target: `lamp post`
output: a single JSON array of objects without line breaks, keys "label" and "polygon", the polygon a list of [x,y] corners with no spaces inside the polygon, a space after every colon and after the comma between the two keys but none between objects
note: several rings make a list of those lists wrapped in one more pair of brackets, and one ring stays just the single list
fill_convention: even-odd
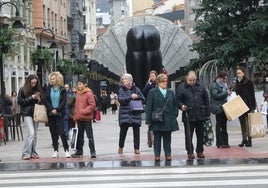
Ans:
[{"label": "lamp post", "polygon": [[[55,41],[55,37],[54,32],[50,29],[42,29],[42,30],[40,34],[40,48],[42,53],[42,36],[43,32],[48,31],[52,34],[52,38],[50,47],[48,48],[50,49],[54,49],[54,50],[58,48],[58,47]],[[43,85],[43,66],[41,62],[39,63],[38,64],[37,75],[40,81],[42,87]],[[53,67],[55,71],[55,62],[53,62]],[[54,58],[54,53],[53,52],[53,56]],[[52,60],[55,61],[54,59]]]},{"label": "lamp post", "polygon": [[[0,57],[0,64],[1,70],[2,70],[0,79],[1,81],[1,98],[2,102],[1,107],[2,112],[1,110],[2,115],[5,115],[5,88],[6,90],[5,86],[4,73],[5,72],[4,67],[4,58],[6,53],[8,53],[8,46],[4,45],[6,44],[1,44],[1,46],[2,54],[1,52]],[[6,4],[9,4],[15,7],[16,11],[15,13],[16,17],[12,19],[14,20],[14,22],[12,26],[13,29],[20,29],[24,28],[24,25],[21,20],[23,19],[19,17],[19,12],[17,7],[14,3],[10,2],[3,2],[1,3],[0,4],[0,11],[2,7],[2,6]],[[6,49],[4,50],[2,50],[2,49]]]}]

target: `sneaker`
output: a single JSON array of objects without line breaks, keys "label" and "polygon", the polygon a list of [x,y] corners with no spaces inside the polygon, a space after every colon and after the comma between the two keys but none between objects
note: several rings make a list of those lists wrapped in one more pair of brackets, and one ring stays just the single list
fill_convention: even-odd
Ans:
[{"label": "sneaker", "polygon": [[23,156],[22,159],[25,160],[30,160],[32,158],[29,156]]},{"label": "sneaker", "polygon": [[83,156],[83,154],[77,152],[73,154],[70,156],[73,158],[79,158]]},{"label": "sneaker", "polygon": [[53,155],[50,157],[54,158],[58,158],[59,156],[58,152],[56,151],[54,151]]},{"label": "sneaker", "polygon": [[71,158],[71,155],[68,150],[67,152],[66,150],[65,155],[66,158]]}]

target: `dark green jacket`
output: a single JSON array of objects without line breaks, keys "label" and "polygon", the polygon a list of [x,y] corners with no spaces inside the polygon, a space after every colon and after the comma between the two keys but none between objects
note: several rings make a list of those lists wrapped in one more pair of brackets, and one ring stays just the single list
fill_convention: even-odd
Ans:
[{"label": "dark green jacket", "polygon": [[[177,119],[178,113],[178,107],[175,95],[173,91],[169,89],[168,88],[166,96],[165,98],[157,86],[156,88],[150,89],[146,102],[146,124],[150,124],[152,126],[152,130],[155,131],[174,131],[179,130]],[[151,117],[152,113],[155,108],[162,108],[165,104],[167,100],[166,108],[163,114],[164,114],[164,119],[162,123],[151,123]]]},{"label": "dark green jacket", "polygon": [[223,89],[220,85],[215,82],[213,82],[210,89],[210,98],[211,112],[214,114],[219,114],[223,112],[223,110],[222,105],[227,102],[227,97],[228,95],[227,90],[223,91]]}]

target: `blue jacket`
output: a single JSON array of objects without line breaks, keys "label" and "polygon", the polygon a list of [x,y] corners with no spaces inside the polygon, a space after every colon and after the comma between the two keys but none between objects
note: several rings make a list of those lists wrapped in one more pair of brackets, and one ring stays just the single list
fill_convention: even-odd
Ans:
[{"label": "blue jacket", "polygon": [[128,90],[125,86],[121,86],[121,87],[118,92],[118,100],[120,104],[119,113],[119,126],[121,126],[123,124],[136,125],[140,126],[141,124],[141,114],[133,114],[130,112],[129,103],[130,102],[132,98],[131,97],[132,94],[135,93],[139,96],[139,100],[145,101],[145,99],[140,89],[133,84],[131,88],[129,89]]}]

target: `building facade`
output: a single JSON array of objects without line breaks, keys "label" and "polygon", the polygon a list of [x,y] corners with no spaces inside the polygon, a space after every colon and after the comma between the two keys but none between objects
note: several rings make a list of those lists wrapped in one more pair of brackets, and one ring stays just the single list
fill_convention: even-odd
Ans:
[{"label": "building facade", "polygon": [[108,1],[112,4],[111,15],[111,22],[112,24],[116,23],[120,20],[126,18],[130,15],[129,10],[129,1],[127,0],[110,0]]}]

